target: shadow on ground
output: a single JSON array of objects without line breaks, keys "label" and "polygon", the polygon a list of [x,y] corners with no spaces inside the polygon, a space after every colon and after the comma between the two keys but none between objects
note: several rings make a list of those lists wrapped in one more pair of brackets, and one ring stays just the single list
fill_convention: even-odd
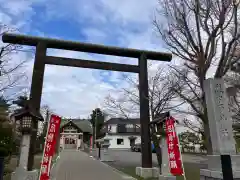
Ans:
[{"label": "shadow on ground", "polygon": [[[107,162],[107,164],[119,170],[136,178],[141,180],[141,178],[137,177],[135,174],[135,169],[137,166],[141,166],[141,153],[132,152],[130,151],[110,150],[109,153],[111,157],[116,161],[112,162]],[[202,169],[207,168],[206,159],[207,158],[203,155],[184,154],[183,156],[184,164],[185,171],[187,180],[199,180],[200,178],[200,169]],[[152,155],[153,159],[153,166],[157,167],[158,166],[157,159],[155,154]],[[93,151],[92,155],[96,157],[98,157],[98,151]],[[177,180],[183,180],[183,177],[177,177]]]}]

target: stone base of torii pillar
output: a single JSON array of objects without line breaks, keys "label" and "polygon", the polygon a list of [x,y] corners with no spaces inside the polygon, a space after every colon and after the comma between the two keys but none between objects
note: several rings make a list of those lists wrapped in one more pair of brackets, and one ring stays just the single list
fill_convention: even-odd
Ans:
[{"label": "stone base of torii pillar", "polygon": [[148,178],[152,177],[159,178],[159,180],[176,180],[176,177],[171,175],[171,174],[169,170],[169,166],[168,153],[167,143],[165,138],[162,138],[161,142],[162,158],[162,171],[160,175],[159,170],[159,168],[155,167],[151,168],[147,168],[137,167],[136,170],[136,175],[137,175],[144,178]]},{"label": "stone base of torii pillar", "polygon": [[156,167],[150,168],[136,167],[136,175],[145,179],[146,177],[146,179],[149,178],[157,178],[159,175],[159,168]]}]

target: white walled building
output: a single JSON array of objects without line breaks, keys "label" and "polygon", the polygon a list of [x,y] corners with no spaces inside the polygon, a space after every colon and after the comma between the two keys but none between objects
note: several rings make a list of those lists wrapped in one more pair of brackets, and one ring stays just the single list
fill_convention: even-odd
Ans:
[{"label": "white walled building", "polygon": [[130,149],[132,144],[134,144],[141,143],[140,128],[140,120],[138,119],[130,119],[116,118],[112,118],[105,122],[104,129],[108,132],[105,137],[105,138],[110,139],[109,141],[110,145],[109,148],[112,149]]}]

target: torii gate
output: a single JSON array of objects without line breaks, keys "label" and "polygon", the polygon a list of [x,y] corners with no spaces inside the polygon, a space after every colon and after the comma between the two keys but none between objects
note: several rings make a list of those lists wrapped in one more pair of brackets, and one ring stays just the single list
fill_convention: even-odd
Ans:
[{"label": "torii gate", "polygon": [[[141,138],[142,160],[142,168],[152,168],[152,158],[150,134],[149,124],[150,120],[149,113],[148,82],[147,65],[147,59],[162,61],[171,61],[172,55],[168,53],[133,49],[123,48],[93,44],[62,40],[30,36],[6,33],[2,37],[3,42],[22,45],[35,46],[36,48],[35,58],[32,79],[30,97],[30,101],[34,108],[39,111],[40,107],[44,74],[45,66],[46,64],[55,65],[76,67],[96,69],[116,71],[138,73],[139,75],[139,85],[140,107]],[[138,65],[133,65],[94,61],[61,57],[47,56],[47,48],[51,48],[84,52],[125,57],[138,58]],[[34,160],[34,151],[36,135],[35,131],[32,135],[28,161],[28,171],[32,171]],[[38,123],[34,123],[34,128],[38,127]]]}]

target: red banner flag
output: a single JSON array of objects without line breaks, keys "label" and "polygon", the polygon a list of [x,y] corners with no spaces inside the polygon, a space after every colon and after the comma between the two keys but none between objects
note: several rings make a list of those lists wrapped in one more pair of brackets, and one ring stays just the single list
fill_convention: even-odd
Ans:
[{"label": "red banner flag", "polygon": [[168,149],[169,165],[170,171],[172,175],[176,176],[183,175],[184,172],[182,164],[180,148],[179,147],[179,143],[178,136],[175,130],[175,119],[172,117],[168,117],[166,121],[166,129],[167,141]]},{"label": "red banner flag", "polygon": [[44,151],[42,160],[41,164],[39,180],[49,180],[49,174],[51,166],[52,157],[54,156],[55,152],[56,143],[58,138],[61,119],[60,117],[52,114],[50,120],[48,124],[48,128],[45,141]]}]

